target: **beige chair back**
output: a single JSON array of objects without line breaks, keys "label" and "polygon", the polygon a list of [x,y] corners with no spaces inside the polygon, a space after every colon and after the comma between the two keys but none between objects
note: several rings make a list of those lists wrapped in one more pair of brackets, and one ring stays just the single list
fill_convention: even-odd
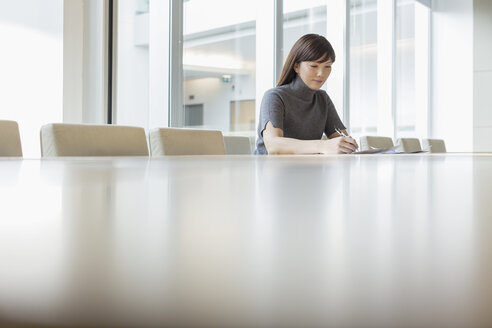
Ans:
[{"label": "beige chair back", "polygon": [[144,129],[140,127],[109,125],[77,124],[69,124],[55,123],[42,126],[41,131],[41,153],[43,157],[74,156],[149,156],[146,134]]},{"label": "beige chair back", "polygon": [[252,151],[253,154],[256,148],[256,136],[251,136],[249,137],[250,143],[250,148]]},{"label": "beige chair back", "polygon": [[156,128],[151,130],[149,134],[151,154],[153,156],[182,155],[225,155],[225,150],[224,139],[221,131],[209,130],[170,128]]},{"label": "beige chair back", "polygon": [[423,139],[422,140],[422,149],[431,153],[446,153],[446,149],[444,140],[440,139],[431,139],[425,138]]},{"label": "beige chair back", "polygon": [[231,155],[241,155],[252,154],[250,138],[245,136],[224,136],[224,141],[226,154]]},{"label": "beige chair back", "polygon": [[19,129],[17,122],[13,121],[4,120],[0,120],[0,157],[23,157]]},{"label": "beige chair back", "polygon": [[360,137],[360,149],[361,151],[368,150],[376,148],[390,148],[394,146],[393,141],[392,139],[388,137],[378,136],[364,136]]},{"label": "beige chair back", "polygon": [[415,138],[400,138],[398,139],[397,140],[397,151],[402,152],[415,152],[422,151],[422,150],[419,139]]}]

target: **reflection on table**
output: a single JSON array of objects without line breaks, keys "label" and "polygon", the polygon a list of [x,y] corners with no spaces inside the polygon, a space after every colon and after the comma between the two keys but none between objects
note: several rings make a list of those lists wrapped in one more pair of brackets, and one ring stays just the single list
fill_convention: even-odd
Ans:
[{"label": "reflection on table", "polygon": [[229,326],[418,327],[457,327],[492,326],[492,204],[491,200],[492,155],[421,155],[344,156],[235,156],[173,157],[164,159],[112,158],[0,161],[0,198],[2,202],[0,222],[0,324],[62,326]]}]

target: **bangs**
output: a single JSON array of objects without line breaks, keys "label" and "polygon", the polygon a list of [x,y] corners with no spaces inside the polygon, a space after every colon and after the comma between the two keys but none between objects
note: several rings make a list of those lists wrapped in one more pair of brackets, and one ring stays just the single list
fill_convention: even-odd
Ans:
[{"label": "bangs", "polygon": [[305,61],[316,62],[320,63],[325,62],[331,59],[333,63],[335,60],[335,54],[333,49],[329,43],[323,39],[319,39],[314,42],[308,46],[304,47],[299,54],[298,61],[300,62]]},{"label": "bangs", "polygon": [[331,59],[332,58],[328,57],[328,53],[324,53],[321,58],[320,56],[318,60],[312,60],[318,63],[322,63],[327,61]]}]

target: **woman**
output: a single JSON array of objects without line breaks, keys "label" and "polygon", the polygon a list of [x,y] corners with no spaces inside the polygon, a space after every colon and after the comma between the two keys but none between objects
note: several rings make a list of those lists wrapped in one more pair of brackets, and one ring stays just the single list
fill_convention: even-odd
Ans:
[{"label": "woman", "polygon": [[[346,130],[339,117],[331,100],[325,91],[320,89],[327,79],[331,72],[331,66],[335,59],[335,53],[330,43],[322,36],[315,34],[308,34],[301,37],[293,46],[285,62],[277,87],[269,90],[265,93],[261,105],[257,144],[255,154],[319,154],[352,153],[359,147],[353,138],[341,135],[338,130],[347,135]],[[329,140],[320,140],[324,132]]]}]

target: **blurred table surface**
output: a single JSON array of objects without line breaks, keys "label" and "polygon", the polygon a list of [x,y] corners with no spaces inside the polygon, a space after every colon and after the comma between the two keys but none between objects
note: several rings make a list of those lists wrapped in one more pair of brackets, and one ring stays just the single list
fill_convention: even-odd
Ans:
[{"label": "blurred table surface", "polygon": [[409,155],[280,156],[221,156],[149,158],[80,158],[45,160],[0,160],[0,326],[18,327],[41,326],[101,327],[106,326],[308,327],[492,327],[492,154],[413,154]]}]

